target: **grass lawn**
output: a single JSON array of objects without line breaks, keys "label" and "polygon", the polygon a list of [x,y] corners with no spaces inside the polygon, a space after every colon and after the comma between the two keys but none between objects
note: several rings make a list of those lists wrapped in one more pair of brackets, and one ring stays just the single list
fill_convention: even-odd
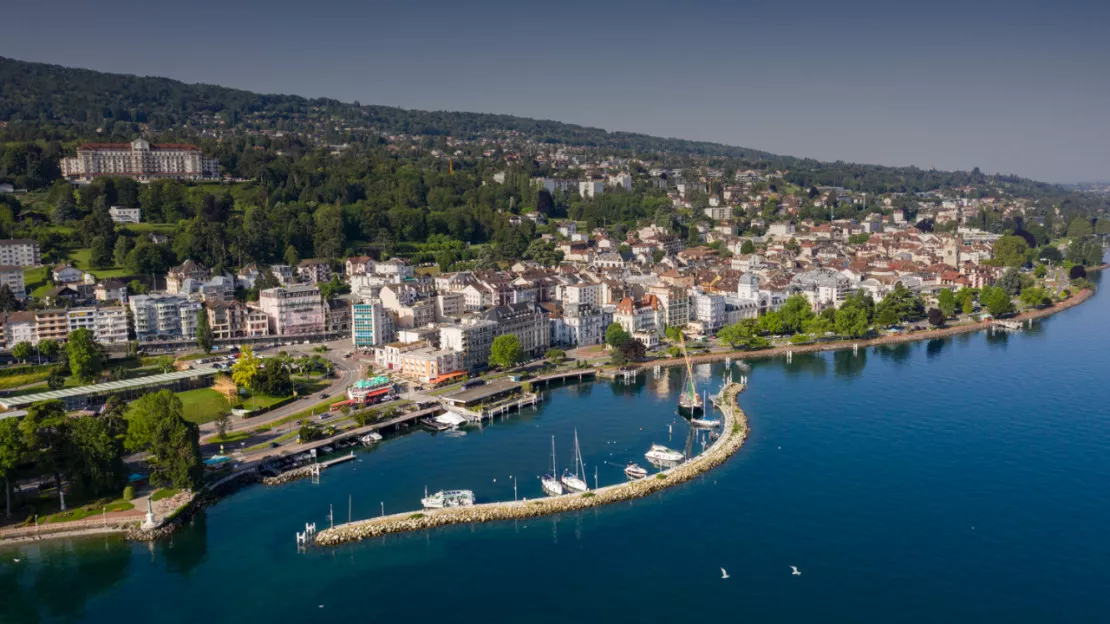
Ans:
[{"label": "grass lawn", "polygon": [[19,375],[15,375],[4,377],[0,377],[0,390],[10,389],[29,384],[36,384],[44,381],[50,376],[50,371],[46,370],[41,370]]},{"label": "grass lawn", "polygon": [[179,490],[170,488],[163,488],[156,491],[149,497],[152,502],[156,502],[160,500],[170,498],[175,495],[179,492]]},{"label": "grass lawn", "polygon": [[154,232],[167,234],[173,232],[176,228],[176,224],[162,223],[133,223],[121,226],[117,229],[126,229],[136,233],[149,233]]},{"label": "grass lawn", "polygon": [[84,271],[90,272],[97,277],[101,279],[112,278],[121,278],[130,276],[130,271],[123,267],[111,267],[104,269],[92,269],[89,265],[90,248],[81,248],[69,253],[74,267]]},{"label": "grass lawn", "polygon": [[254,435],[254,432],[249,430],[239,430],[241,431],[229,432],[224,439],[220,439],[217,435],[214,434],[205,438],[202,442],[209,443],[230,444],[244,441]]},{"label": "grass lawn", "polygon": [[194,423],[201,424],[215,420],[218,415],[229,411],[230,407],[225,397],[214,389],[204,388],[175,393],[182,402],[184,419]]},{"label": "grass lawn", "polygon": [[112,501],[99,501],[76,508],[72,508],[64,512],[59,512],[38,518],[40,523],[60,523],[81,520],[102,514],[105,510],[109,512],[133,510],[135,506],[130,502],[119,499]]}]

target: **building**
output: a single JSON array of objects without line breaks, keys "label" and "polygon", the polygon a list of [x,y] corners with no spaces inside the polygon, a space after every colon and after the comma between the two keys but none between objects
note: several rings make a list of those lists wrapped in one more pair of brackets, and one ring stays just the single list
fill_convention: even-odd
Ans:
[{"label": "building", "polygon": [[674,286],[654,286],[649,288],[649,293],[657,298],[662,309],[663,324],[668,327],[684,327],[690,319],[689,308],[689,297],[685,288]]},{"label": "building", "polygon": [[594,198],[595,196],[603,194],[606,186],[606,180],[596,180],[592,179],[579,182],[579,195],[583,198]]},{"label": "building", "polygon": [[209,281],[210,277],[210,272],[204,266],[189,259],[188,259],[180,265],[172,268],[167,272],[166,281],[166,291],[171,294],[177,294],[185,292],[184,284],[186,280],[192,280],[197,283]]},{"label": "building", "polygon": [[129,329],[126,309],[122,306],[95,307],[96,311],[92,328],[96,341],[103,345],[127,344],[129,337]]},{"label": "building", "polygon": [[307,259],[300,262],[297,267],[297,273],[299,278],[304,281],[313,284],[325,283],[332,279],[332,272],[330,266],[327,261],[316,259]]},{"label": "building", "polygon": [[460,317],[465,312],[465,296],[460,292],[439,292],[435,299],[435,322],[442,322]]},{"label": "building", "polygon": [[658,299],[654,295],[650,295],[642,300],[637,300],[627,297],[621,300],[617,305],[613,315],[613,322],[617,323],[629,334],[643,333],[655,334],[659,331],[658,323],[662,320],[661,311]]},{"label": "building", "polygon": [[394,331],[392,319],[380,302],[356,304],[352,306],[351,322],[352,340],[355,347],[365,349],[382,345],[392,340]]},{"label": "building", "polygon": [[606,329],[612,321],[612,315],[608,314],[600,307],[587,304],[566,304],[561,321],[565,329],[561,342],[576,345],[590,345],[603,343]]},{"label": "building", "polygon": [[127,287],[122,281],[114,279],[108,279],[96,284],[94,291],[95,296],[98,301],[118,301],[122,303],[127,303]]},{"label": "building", "polygon": [[490,348],[494,339],[498,334],[498,322],[471,317],[457,324],[441,326],[440,331],[440,345],[442,349],[447,349],[459,352],[462,358],[461,365],[464,370],[470,370],[488,364]]},{"label": "building", "polygon": [[352,307],[348,301],[341,299],[326,302],[326,324],[325,331],[330,334],[346,334],[351,331],[352,321]]},{"label": "building", "polygon": [[84,272],[69,265],[58,265],[51,270],[51,277],[55,284],[72,284],[82,282],[84,278]]},{"label": "building", "polygon": [[541,355],[550,345],[550,328],[544,313],[532,303],[516,303],[505,305],[499,305],[483,312],[482,317],[486,320],[497,322],[496,335],[511,334],[517,337],[520,343],[522,351],[526,354]]},{"label": "building", "polygon": [[400,358],[400,376],[423,383],[436,383],[450,374],[459,372],[462,368],[462,358],[460,352],[444,349],[436,350],[427,346],[403,353]]},{"label": "building", "polygon": [[141,219],[141,208],[127,208],[116,206],[112,206],[109,210],[110,217],[114,223],[140,223]]},{"label": "building", "polygon": [[562,298],[563,302],[568,305],[584,305],[598,307],[602,304],[602,284],[584,283],[564,285]]},{"label": "building", "polygon": [[259,293],[259,309],[269,317],[269,330],[272,335],[282,336],[315,335],[324,333],[326,326],[326,311],[318,286],[311,284],[296,284],[291,286],[266,289]]},{"label": "building", "polygon": [[696,290],[692,293],[691,300],[692,319],[699,325],[704,333],[710,334],[715,332],[725,325],[726,315],[725,296],[718,294]]},{"label": "building", "polygon": [[41,309],[35,311],[35,333],[37,341],[34,343],[50,340],[63,343],[67,338],[69,333],[69,315],[65,308],[60,309]]},{"label": "building", "polygon": [[129,297],[128,305],[131,309],[136,337],[139,341],[165,341],[194,339],[197,321],[197,313],[201,306],[200,302],[191,301],[186,297],[179,295],[154,293],[156,294],[136,295]]},{"label": "building", "polygon": [[83,144],[77,148],[76,156],[62,159],[61,166],[63,175],[69,179],[88,180],[103,176],[124,176],[146,181],[159,178],[188,179],[194,180],[216,178],[219,174],[219,160],[205,158],[199,148],[193,145],[175,144],[152,144],[140,137],[129,143],[116,144],[102,143]]},{"label": "building", "polygon": [[26,296],[24,278],[24,271],[22,267],[11,265],[0,265],[0,287],[6,286],[10,289],[17,299],[24,299]]},{"label": "building", "polygon": [[36,330],[35,311],[20,311],[8,314],[4,324],[4,330],[5,346],[9,351],[17,344],[24,342],[35,344],[39,342]]},{"label": "building", "polygon": [[414,277],[415,273],[413,267],[402,260],[397,258],[379,262],[374,264],[373,272],[378,275],[382,276],[393,282],[400,282]]},{"label": "building", "polygon": [[0,265],[29,267],[40,265],[40,252],[38,242],[30,239],[9,239],[0,241]]}]

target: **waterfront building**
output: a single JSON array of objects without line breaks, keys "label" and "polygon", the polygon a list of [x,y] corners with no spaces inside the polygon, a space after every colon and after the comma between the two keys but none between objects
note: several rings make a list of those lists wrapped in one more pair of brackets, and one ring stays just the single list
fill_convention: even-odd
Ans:
[{"label": "waterfront building", "polygon": [[269,329],[271,334],[281,336],[316,335],[324,333],[326,325],[326,312],[319,288],[312,284],[294,284],[286,287],[280,287],[263,290],[259,294],[259,309],[269,317]]},{"label": "waterfront building", "polygon": [[726,315],[725,296],[715,293],[708,293],[699,289],[693,291],[691,298],[692,303],[693,319],[700,327],[702,332],[708,334],[714,333],[725,325]]},{"label": "waterfront building", "polygon": [[659,329],[659,324],[663,320],[658,299],[653,295],[648,295],[645,299],[635,300],[627,296],[618,303],[613,314],[613,321],[617,323],[629,334],[644,333],[657,333]]},{"label": "waterfront building", "polygon": [[542,354],[550,344],[550,329],[545,314],[532,303],[515,303],[496,306],[482,313],[482,318],[497,323],[496,335],[511,334],[517,337],[524,353],[536,355]]},{"label": "waterfront building", "polygon": [[130,177],[143,181],[162,178],[198,180],[216,178],[219,174],[219,163],[216,159],[204,157],[200,149],[194,145],[176,144],[152,144],[140,137],[129,143],[114,144],[106,143],[89,143],[78,146],[75,157],[63,158],[61,162],[62,175],[69,179],[88,180],[103,176]]},{"label": "waterfront building", "polygon": [[648,292],[656,297],[662,310],[663,323],[668,327],[684,327],[689,321],[689,296],[685,288],[678,286],[660,286],[649,287]]},{"label": "waterfront building", "polygon": [[40,252],[38,242],[30,239],[9,239],[0,241],[0,265],[29,267],[40,265]]},{"label": "waterfront building", "polygon": [[612,321],[612,315],[605,312],[602,308],[587,304],[565,304],[561,322],[566,327],[560,342],[576,345],[590,345],[603,343],[606,329]]},{"label": "waterfront building", "polygon": [[498,334],[498,323],[494,321],[470,317],[456,324],[441,326],[440,331],[440,348],[453,350],[461,353],[463,369],[470,370],[487,364],[492,343],[494,339]]}]

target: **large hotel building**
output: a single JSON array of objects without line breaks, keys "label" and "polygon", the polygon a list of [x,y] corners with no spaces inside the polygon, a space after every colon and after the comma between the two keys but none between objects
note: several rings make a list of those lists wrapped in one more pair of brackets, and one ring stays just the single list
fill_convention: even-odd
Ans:
[{"label": "large hotel building", "polygon": [[199,147],[182,144],[152,144],[140,138],[128,144],[89,143],[77,147],[77,156],[62,159],[61,166],[63,175],[71,179],[90,180],[99,176],[133,177],[140,180],[163,178],[190,179],[205,179],[219,177],[219,160],[205,158]]}]

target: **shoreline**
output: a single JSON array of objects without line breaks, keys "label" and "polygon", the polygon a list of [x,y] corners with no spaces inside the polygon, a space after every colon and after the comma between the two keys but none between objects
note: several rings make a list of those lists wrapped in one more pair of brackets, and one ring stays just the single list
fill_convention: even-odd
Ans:
[{"label": "shoreline", "polygon": [[314,542],[316,546],[334,546],[394,534],[425,530],[452,525],[481,523],[530,518],[583,510],[643,497],[691,480],[724,463],[741,448],[750,430],[747,417],[735,400],[744,387],[737,384],[730,384],[725,388],[722,409],[722,435],[706,450],[683,464],[651,475],[643,479],[616,484],[586,492],[529,500],[486,503],[478,505],[431,510],[416,510],[344,524],[317,532]]}]

